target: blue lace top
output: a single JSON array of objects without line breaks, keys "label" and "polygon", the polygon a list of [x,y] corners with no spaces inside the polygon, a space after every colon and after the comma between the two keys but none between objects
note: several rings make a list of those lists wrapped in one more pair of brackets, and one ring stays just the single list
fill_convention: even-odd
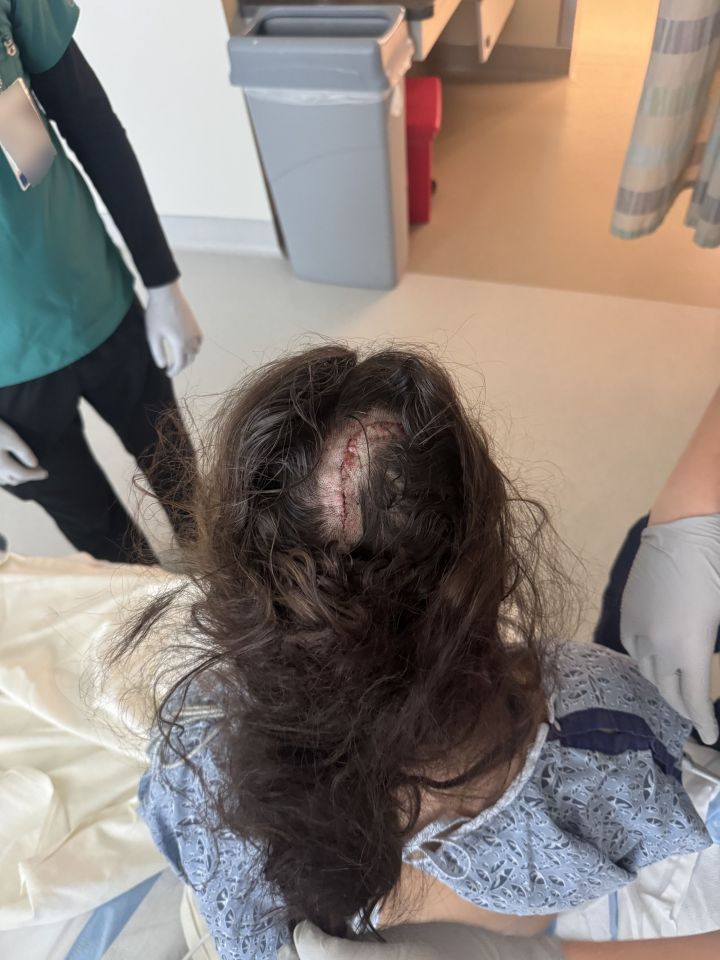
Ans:
[{"label": "blue lace top", "polygon": [[[436,821],[416,836],[406,848],[406,860],[436,878],[473,904],[493,911],[517,915],[548,914],[568,909],[617,889],[631,881],[639,868],[677,853],[697,852],[711,842],[680,781],[680,762],[690,725],[672,710],[628,658],[588,644],[566,644],[559,657],[559,678],[549,702],[549,722],[541,726],[523,768],[497,803],[470,819]],[[222,960],[274,960],[278,948],[290,939],[276,900],[254,868],[256,850],[228,831],[207,829],[208,802],[205,789],[191,767],[171,756],[156,742],[150,750],[150,767],[140,783],[141,808],[155,841],[182,879],[192,886]],[[209,791],[220,779],[211,748],[221,718],[211,706],[196,703],[183,709],[183,747],[201,769]]]}]

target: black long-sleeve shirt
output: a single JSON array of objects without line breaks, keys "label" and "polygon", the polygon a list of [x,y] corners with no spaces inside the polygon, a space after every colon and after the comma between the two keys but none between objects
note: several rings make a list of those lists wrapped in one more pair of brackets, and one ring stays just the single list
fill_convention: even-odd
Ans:
[{"label": "black long-sleeve shirt", "polygon": [[179,277],[179,272],[161,226],[136,156],[125,132],[100,82],[75,42],[71,41],[65,53],[53,68],[31,76],[33,91],[49,118],[55,122],[61,135],[75,155],[102,199],[126,244],[145,286],[149,288],[166,285]]}]

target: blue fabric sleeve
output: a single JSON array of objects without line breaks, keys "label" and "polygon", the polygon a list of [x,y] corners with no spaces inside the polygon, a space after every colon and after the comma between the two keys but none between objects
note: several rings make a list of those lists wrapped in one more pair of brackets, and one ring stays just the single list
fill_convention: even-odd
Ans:
[{"label": "blue fabric sleeve", "polygon": [[151,766],[141,781],[139,792],[141,811],[156,844],[180,877],[193,888],[198,906],[205,919],[221,960],[275,960],[278,949],[292,939],[279,911],[281,905],[268,889],[256,865],[256,850],[236,836],[218,827],[207,794],[220,779],[209,748],[212,732],[207,722],[185,727],[182,735],[185,745],[190,739],[193,765],[174,759],[163,764],[160,750],[151,751]]}]

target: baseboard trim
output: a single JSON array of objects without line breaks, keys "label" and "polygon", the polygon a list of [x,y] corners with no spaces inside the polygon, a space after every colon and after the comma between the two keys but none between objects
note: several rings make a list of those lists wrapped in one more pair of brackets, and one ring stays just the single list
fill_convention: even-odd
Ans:
[{"label": "baseboard trim", "polygon": [[520,82],[568,77],[570,69],[571,49],[551,47],[532,47],[497,44],[488,62],[480,64],[476,47],[444,44],[439,42],[426,62],[426,72],[434,72],[448,80],[479,82]]},{"label": "baseboard trim", "polygon": [[226,253],[255,254],[274,256],[281,256],[274,224],[270,221],[238,219],[214,217],[190,217],[170,215],[161,217],[161,221],[170,245],[173,249]]}]

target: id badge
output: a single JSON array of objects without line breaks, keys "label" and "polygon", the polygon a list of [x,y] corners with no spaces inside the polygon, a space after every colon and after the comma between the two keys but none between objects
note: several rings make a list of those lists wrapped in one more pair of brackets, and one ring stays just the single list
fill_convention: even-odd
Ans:
[{"label": "id badge", "polygon": [[33,97],[24,80],[19,78],[0,94],[0,146],[16,178],[20,189],[24,191],[40,183],[47,174],[56,156],[56,150]]}]

